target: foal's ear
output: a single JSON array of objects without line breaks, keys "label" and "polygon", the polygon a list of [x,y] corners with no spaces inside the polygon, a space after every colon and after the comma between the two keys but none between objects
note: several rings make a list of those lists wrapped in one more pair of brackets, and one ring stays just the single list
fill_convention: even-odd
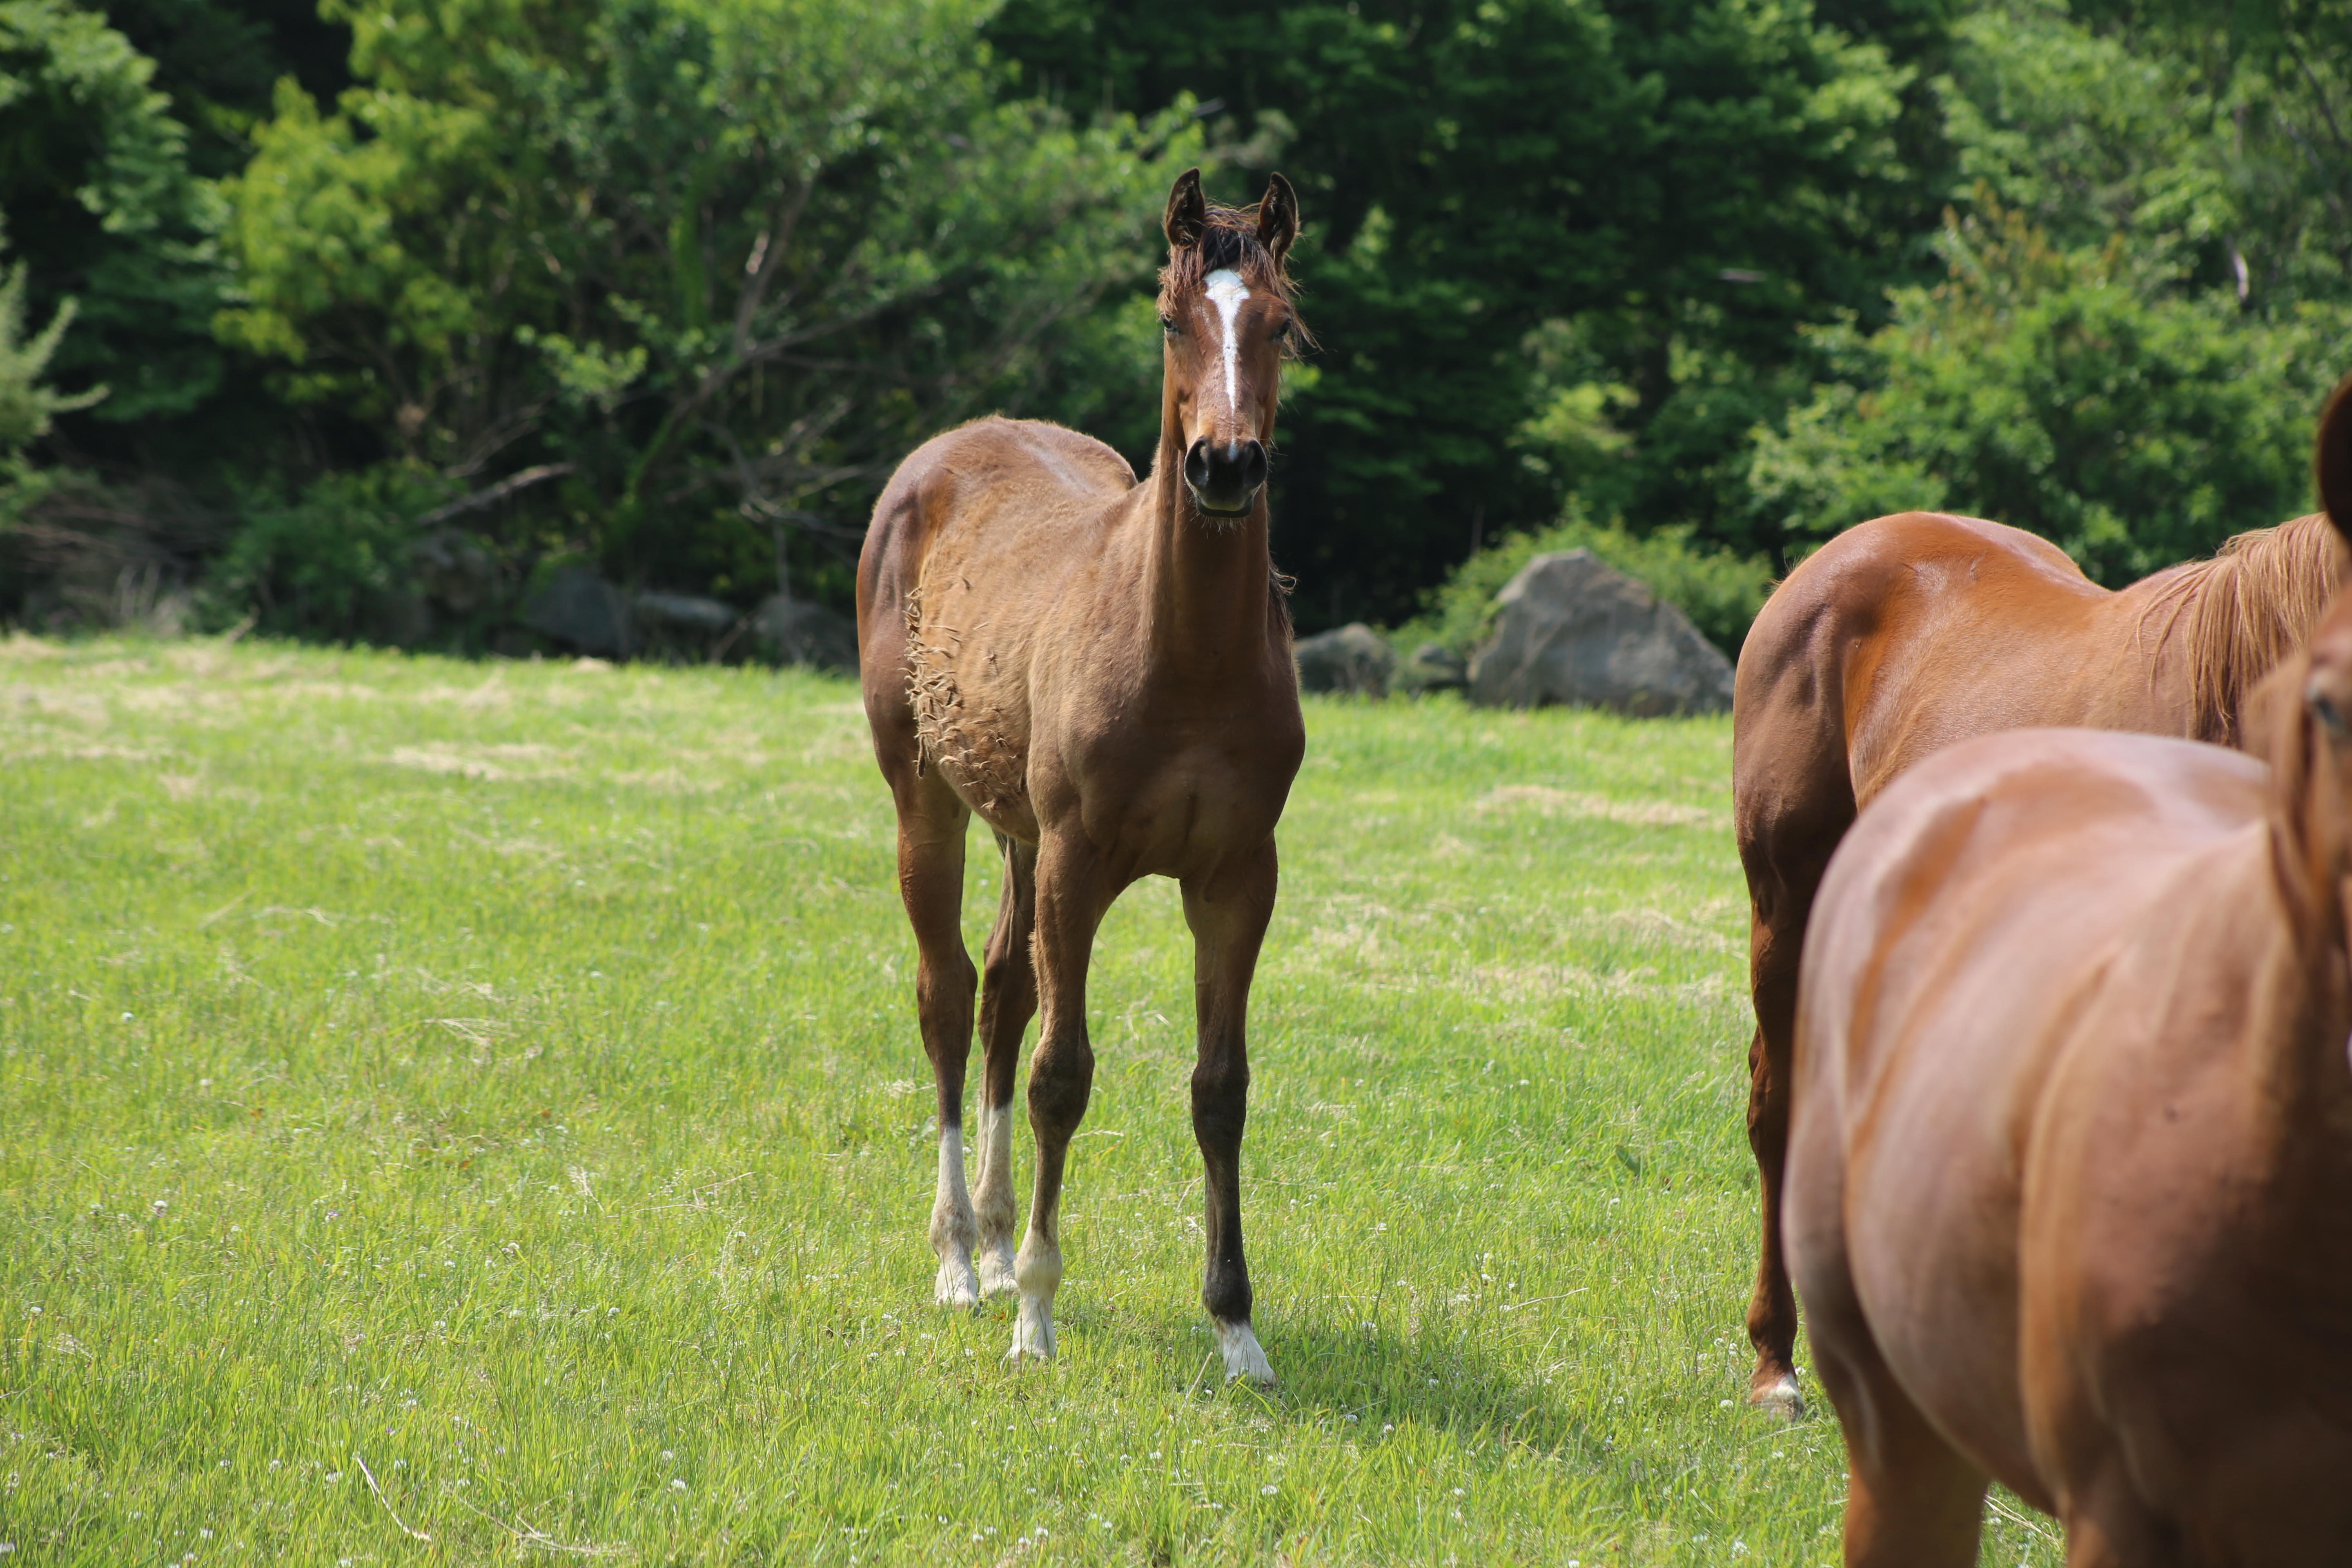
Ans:
[{"label": "foal's ear", "polygon": [[1197,244],[1206,226],[1207,206],[1202,187],[1200,170],[1196,167],[1180,174],[1172,187],[1163,219],[1163,228],[1171,249],[1181,250]]},{"label": "foal's ear", "polygon": [[[1259,205],[1257,236],[1278,267],[1298,233],[1299,224],[1297,199],[1290,183],[1278,173],[1272,173],[1266,193]],[[2347,521],[2352,521],[2352,514],[2347,514]]]},{"label": "foal's ear", "polygon": [[2352,375],[2337,386],[2321,419],[2315,453],[2315,476],[2321,505],[2340,533],[2352,542]]}]

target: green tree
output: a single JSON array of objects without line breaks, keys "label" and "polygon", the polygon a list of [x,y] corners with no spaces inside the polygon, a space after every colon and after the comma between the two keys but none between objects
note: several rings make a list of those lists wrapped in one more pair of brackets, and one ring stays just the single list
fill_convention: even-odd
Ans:
[{"label": "green tree", "polygon": [[359,413],[401,457],[468,481],[524,465],[570,464],[559,521],[567,538],[625,574],[747,595],[768,587],[808,536],[855,541],[877,479],[922,436],[969,414],[1034,405],[1056,375],[1137,374],[1135,348],[1087,367],[1089,311],[1109,284],[1148,273],[1159,203],[1196,139],[1182,115],[1076,130],[1040,103],[996,101],[975,0],[461,0],[429,11],[329,0],[354,29],[353,87],[331,115],[286,83],[251,163],[230,186],[242,300],[220,318],[226,337],[285,363],[288,395]]},{"label": "green tree", "polygon": [[15,460],[30,443],[47,433],[54,415],[92,405],[107,395],[103,386],[71,395],[62,394],[45,383],[50,363],[74,317],[79,303],[69,299],[60,304],[47,327],[28,337],[25,335],[27,268],[20,262],[0,280],[0,461]]},{"label": "green tree", "polygon": [[80,300],[76,330],[58,347],[56,371],[69,379],[105,382],[112,391],[91,416],[121,424],[184,413],[207,397],[220,381],[223,356],[209,330],[222,279],[213,238],[220,220],[217,202],[186,165],[186,132],[150,84],[154,67],[99,16],[54,0],[0,0],[0,210],[29,270],[27,299],[36,314],[55,311],[68,296]]},{"label": "green tree", "polygon": [[2231,532],[2280,521],[2307,507],[2310,429],[2336,371],[2352,310],[2309,302],[2276,324],[2242,318],[2230,289],[2183,293],[2164,288],[2168,273],[2135,272],[2120,236],[2097,249],[2060,250],[2018,214],[1980,194],[1975,216],[1949,219],[1941,240],[1951,273],[1941,286],[1897,290],[1893,323],[1871,335],[1843,328],[1822,335],[1842,379],[1824,385],[1777,431],[1760,433],[1749,471],[1759,510],[1800,547],[1882,513],[1911,508],[1957,510],[2029,529],[2060,543],[2095,579],[2114,586],[2215,546]]},{"label": "green tree", "polygon": [[[1274,154],[1300,183],[1309,226],[1297,262],[1324,355],[1286,420],[1276,521],[1279,557],[1301,576],[1301,621],[1398,616],[1481,536],[1556,517],[1567,489],[1641,530],[1681,520],[1703,537],[1745,543],[1747,432],[1810,385],[1798,324],[1883,311],[1882,286],[1906,275],[1937,206],[1899,152],[1918,89],[1882,43],[1820,24],[1809,5],[1694,0],[1634,5],[1598,0],[1368,0],[1270,6],[1223,0],[1176,10],[1130,0],[1010,0],[992,36],[1025,68],[1023,90],[1059,91],[1074,106],[1146,110],[1190,93],[1221,106],[1215,133],[1258,163]],[[1543,421],[1587,406],[1628,439],[1600,463],[1544,444]],[[1937,5],[1843,7],[1852,26],[1884,20],[1907,50],[1941,37]]]}]

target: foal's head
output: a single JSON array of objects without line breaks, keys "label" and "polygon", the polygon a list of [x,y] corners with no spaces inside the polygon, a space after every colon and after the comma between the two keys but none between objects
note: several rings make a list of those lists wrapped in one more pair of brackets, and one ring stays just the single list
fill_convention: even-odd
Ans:
[{"label": "foal's head", "polygon": [[1197,168],[1177,179],[1163,222],[1171,254],[1162,275],[1159,308],[1166,346],[1162,441],[1172,434],[1182,454],[1182,475],[1197,510],[1213,519],[1234,520],[1248,514],[1267,476],[1267,447],[1273,438],[1281,358],[1306,336],[1292,307],[1292,288],[1283,262],[1298,229],[1297,197],[1286,179],[1275,174],[1260,204],[1247,211],[1209,205],[1202,194]]}]

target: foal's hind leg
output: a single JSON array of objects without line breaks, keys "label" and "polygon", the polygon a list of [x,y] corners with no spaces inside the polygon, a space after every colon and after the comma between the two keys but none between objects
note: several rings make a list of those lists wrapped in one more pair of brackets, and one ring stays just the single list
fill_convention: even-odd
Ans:
[{"label": "foal's hind leg", "polygon": [[1026,1232],[1014,1264],[1020,1303],[1009,1361],[1050,1360],[1056,1351],[1051,1307],[1063,1273],[1058,1235],[1058,1206],[1067,1149],[1089,1101],[1094,1060],[1085,1022],[1085,986],[1093,938],[1115,892],[1090,847],[1074,834],[1042,846],[1036,861],[1034,953],[1043,1015],[1039,1043],[1031,1063],[1027,1098],[1036,1152],[1035,1186]]},{"label": "foal's hind leg", "polygon": [[993,1296],[1016,1289],[1013,1237],[1016,1215],[1012,1173],[1013,1096],[1018,1055],[1027,1026],[1037,1011],[1038,994],[1033,944],[1036,909],[1035,888],[1036,848],[1000,834],[995,837],[1004,860],[1004,882],[999,912],[984,953],[980,1029],[983,1055],[977,1188],[978,1274],[982,1294]]},{"label": "foal's hind leg", "polygon": [[893,779],[898,807],[899,889],[918,946],[917,994],[919,1030],[935,1078],[939,1132],[937,1188],[928,1237],[939,1261],[934,1294],[943,1307],[975,1307],[980,1290],[971,1258],[977,1228],[965,1182],[961,1095],[971,1044],[975,973],[961,940],[960,919],[968,811],[934,772]]},{"label": "foal's hind leg", "polygon": [[1206,1264],[1202,1300],[1216,1327],[1229,1380],[1244,1377],[1269,1385],[1276,1380],[1252,1327],[1254,1297],[1244,1254],[1239,1192],[1239,1154],[1244,1131],[1249,1075],[1245,1030],[1247,1000],[1258,952],[1274,907],[1277,880],[1276,847],[1270,837],[1261,848],[1206,877],[1182,882],[1185,916],[1194,937],[1198,1053],[1192,1088],[1194,1129],[1204,1163]]}]

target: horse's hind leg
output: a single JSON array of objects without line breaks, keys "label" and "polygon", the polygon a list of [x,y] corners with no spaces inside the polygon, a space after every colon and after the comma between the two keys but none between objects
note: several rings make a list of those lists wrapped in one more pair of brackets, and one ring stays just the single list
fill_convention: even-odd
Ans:
[{"label": "horse's hind leg", "polygon": [[1969,1568],[1977,1562],[1981,1510],[1990,1478],[1945,1439],[1906,1393],[1889,1366],[1855,1289],[1845,1226],[1847,1194],[1843,1132],[1832,1113],[1808,1107],[1791,1153],[1788,1221],[1790,1261],[1805,1296],[1815,1369],[1840,1418],[1850,1468],[1844,1521],[1844,1561],[1849,1568]]},{"label": "horse's hind leg", "polygon": [[1239,1192],[1239,1155],[1245,1125],[1249,1075],[1245,1031],[1247,1001],[1260,945],[1273,910],[1277,884],[1277,853],[1270,837],[1262,847],[1211,876],[1182,882],[1185,915],[1194,938],[1198,1055],[1191,1087],[1195,1133],[1204,1163],[1206,1263],[1202,1300],[1215,1325],[1229,1381],[1242,1376],[1269,1385],[1276,1380],[1252,1327],[1254,1296],[1244,1247]]},{"label": "horse's hind leg", "polygon": [[1944,1440],[1897,1384],[1864,1328],[1857,1341],[1840,1334],[1836,1349],[1823,1342],[1820,1306],[1813,1307],[1818,1368],[1843,1425],[1850,1465],[1844,1525],[1844,1561],[1849,1568],[1969,1568],[1978,1559],[1982,1509],[1990,1478]]},{"label": "horse's hind leg", "polygon": [[1751,987],[1758,1025],[1748,1056],[1751,1084],[1747,1113],[1748,1135],[1759,1176],[1760,1217],[1758,1272],[1745,1323],[1756,1355],[1748,1396],[1750,1405],[1790,1417],[1804,1408],[1792,1359],[1800,1319],[1783,1248],[1781,1207],[1790,1121],[1798,978],[1806,921],[1829,858],[1855,814],[1841,761],[1836,769],[1816,768],[1822,776],[1764,800],[1740,802],[1740,851],[1751,893]]},{"label": "horse's hind leg", "polygon": [[909,773],[893,781],[898,806],[899,889],[918,947],[917,991],[919,1032],[935,1078],[939,1134],[937,1188],[928,1237],[940,1263],[934,1289],[940,1305],[975,1307],[980,1292],[971,1260],[977,1225],[965,1183],[962,1098],[971,1036],[975,973],[962,942],[960,921],[968,811],[934,772]]},{"label": "horse's hind leg", "polygon": [[1037,1012],[1038,994],[1033,946],[1035,920],[1035,847],[998,834],[995,838],[1003,856],[1004,882],[998,915],[984,952],[980,1026],[983,1059],[981,1100],[979,1163],[975,1203],[978,1229],[977,1272],[982,1295],[996,1295],[1016,1289],[1013,1242],[1016,1211],[1012,1175],[1013,1098],[1018,1054],[1028,1024]]}]

